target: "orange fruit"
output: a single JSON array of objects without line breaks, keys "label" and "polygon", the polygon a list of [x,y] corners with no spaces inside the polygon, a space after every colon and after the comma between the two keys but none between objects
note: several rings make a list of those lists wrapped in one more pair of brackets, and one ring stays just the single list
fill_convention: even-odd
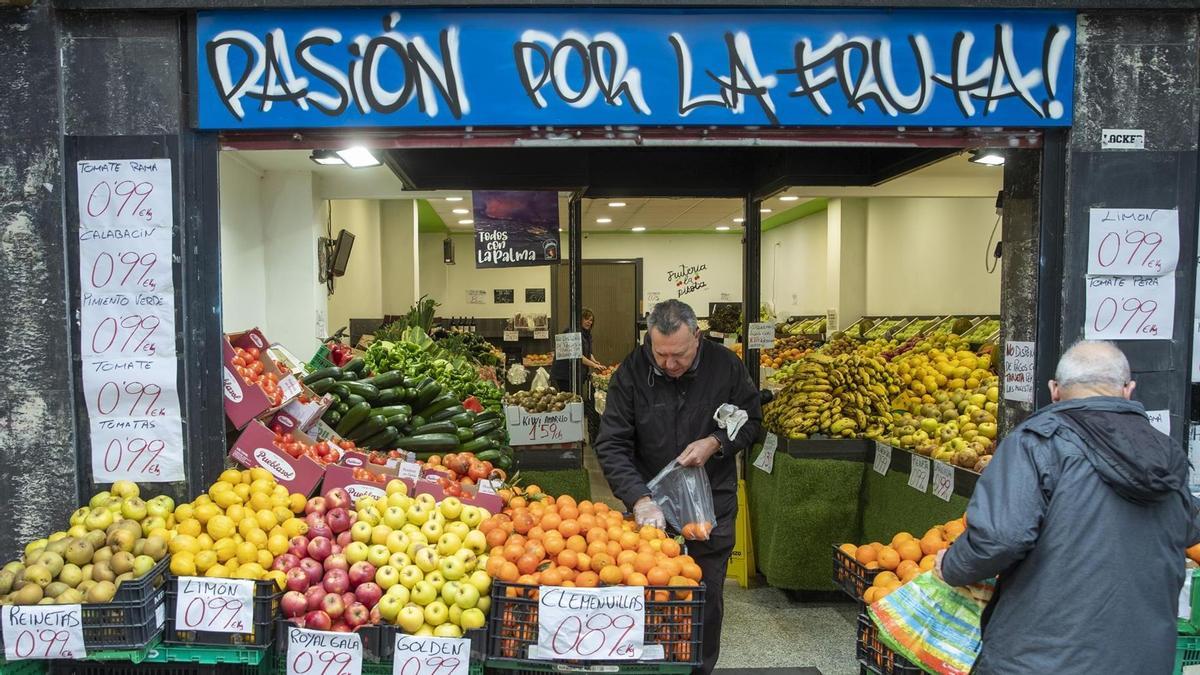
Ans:
[{"label": "orange fruit", "polygon": [[532,541],[526,544],[525,551],[526,554],[534,556],[539,562],[546,558],[546,551],[540,542]]},{"label": "orange fruit", "polygon": [[1188,557],[1194,561],[1200,562],[1200,542],[1186,549],[1186,553]]},{"label": "orange fruit", "polygon": [[914,572],[918,574],[920,573],[920,569],[919,562],[915,562],[911,560],[902,560],[896,569],[895,574],[902,580],[908,580],[904,577]]},{"label": "orange fruit", "polygon": [[639,534],[631,531],[626,531],[621,533],[619,537],[620,543],[623,549],[631,551],[636,550],[641,540]]},{"label": "orange fruit", "polygon": [[537,571],[537,567],[542,560],[530,554],[526,554],[519,557],[516,563],[517,569],[522,573],[520,574],[530,575]]},{"label": "orange fruit", "polygon": [[649,541],[660,538],[661,534],[661,531],[651,526],[648,525],[642,526],[638,533],[640,538],[645,541]]},{"label": "orange fruit", "polygon": [[587,571],[591,569],[591,555],[584,553],[579,553],[577,557],[577,563],[576,568],[580,571]]},{"label": "orange fruit", "polygon": [[903,531],[901,531],[894,536],[890,542],[893,547],[897,547],[901,543],[905,541],[913,541],[914,537],[910,533]]},{"label": "orange fruit", "polygon": [[635,559],[634,564],[635,570],[640,573],[645,574],[649,573],[650,570],[655,567],[656,562],[654,556],[648,553],[639,553]]},{"label": "orange fruit", "polygon": [[890,571],[883,571],[878,574],[873,581],[873,586],[884,587],[890,585],[890,584],[899,580],[897,575]]},{"label": "orange fruit", "polygon": [[567,548],[579,553],[584,553],[587,549],[587,541],[581,536],[577,534],[572,536],[567,539]]},{"label": "orange fruit", "polygon": [[873,547],[868,545],[858,547],[855,554],[856,560],[864,565],[876,561],[877,557],[877,553]]},{"label": "orange fruit", "polygon": [[590,571],[579,573],[575,580],[575,584],[579,587],[598,587],[600,579],[598,575],[594,572]]},{"label": "orange fruit", "polygon": [[872,585],[864,591],[863,600],[868,604],[873,604],[877,600],[878,594],[881,589]]},{"label": "orange fruit", "polygon": [[661,541],[661,549],[663,553],[672,558],[681,554],[681,547],[679,543],[673,539],[665,539]]},{"label": "orange fruit", "polygon": [[593,506],[595,514],[600,515],[604,514],[610,511],[608,505],[602,502],[595,502]]},{"label": "orange fruit", "polygon": [[536,525],[536,520],[531,512],[523,511],[515,514],[513,519],[514,529],[517,533],[525,534]]},{"label": "orange fruit", "polygon": [[571,549],[566,549],[558,554],[557,559],[558,564],[562,566],[574,569],[578,563],[578,556],[577,552]]},{"label": "orange fruit", "polygon": [[920,543],[923,554],[930,555],[934,554],[938,551],[948,547],[948,545],[940,535],[932,531],[924,536]]},{"label": "orange fruit", "polygon": [[916,541],[911,539],[902,542],[895,548],[902,561],[907,561],[918,562],[923,555],[921,545]]},{"label": "orange fruit", "polygon": [[539,525],[536,525],[530,529],[527,535],[529,539],[536,540],[540,540],[544,538],[545,534],[545,530]]},{"label": "orange fruit", "polygon": [[666,570],[655,565],[646,575],[647,579],[650,585],[655,586],[667,586],[672,575]]},{"label": "orange fruit", "polygon": [[599,581],[605,585],[610,586],[619,585],[624,580],[624,576],[620,569],[613,565],[608,565],[599,570]]},{"label": "orange fruit", "polygon": [[592,557],[590,569],[596,572],[600,572],[604,567],[614,566],[615,562],[613,558],[606,553],[599,553]]},{"label": "orange fruit", "polygon": [[628,564],[632,566],[637,557],[637,553],[635,551],[627,550],[622,550],[615,558],[618,565],[623,565]]},{"label": "orange fruit", "polygon": [[592,502],[585,500],[579,502],[577,506],[581,514],[594,514],[594,508]]},{"label": "orange fruit", "polygon": [[504,561],[501,566],[498,577],[500,580],[509,583],[516,582],[520,575],[519,569],[517,567],[512,561]]},{"label": "orange fruit", "polygon": [[587,531],[586,537],[587,543],[600,542],[608,542],[608,534],[606,530],[598,527],[595,527]]},{"label": "orange fruit", "polygon": [[845,543],[839,546],[839,548],[842,552],[854,558],[858,547],[856,545],[849,543]]},{"label": "orange fruit", "polygon": [[615,559],[618,555],[624,551],[619,542],[612,540],[608,540],[606,547],[606,552]]},{"label": "orange fruit", "polygon": [[592,514],[585,512],[576,519],[581,532],[587,532],[596,526],[596,518]]},{"label": "orange fruit", "polygon": [[508,533],[503,529],[498,526],[486,533],[486,540],[489,547],[493,548],[504,545],[508,537]]},{"label": "orange fruit", "polygon": [[551,556],[556,556],[566,548],[566,541],[558,533],[550,533],[543,541],[543,545],[547,554]]},{"label": "orange fruit", "polygon": [[692,562],[684,563],[681,570],[681,575],[686,578],[696,581],[700,581],[702,577],[702,570],[699,565]]},{"label": "orange fruit", "polygon": [[562,520],[557,529],[561,533],[564,538],[569,538],[580,533],[580,524],[574,519],[567,518]]},{"label": "orange fruit", "polygon": [[625,581],[626,585],[631,586],[644,586],[648,585],[648,581],[645,575],[638,572],[633,572]]},{"label": "orange fruit", "polygon": [[510,562],[516,562],[519,558],[525,554],[525,549],[522,545],[511,542],[504,547],[503,557]]},{"label": "orange fruit", "polygon": [[551,568],[541,573],[540,583],[549,586],[559,586],[564,580],[563,575],[555,568]]},{"label": "orange fruit", "polygon": [[557,530],[562,523],[562,519],[557,513],[548,513],[541,518],[540,526],[546,531]]},{"label": "orange fruit", "polygon": [[936,555],[925,555],[919,563],[919,567],[922,572],[932,570],[936,561]]},{"label": "orange fruit", "polygon": [[589,544],[586,551],[589,555],[594,556],[600,553],[607,553],[608,549],[607,543],[597,541]]},{"label": "orange fruit", "polygon": [[485,570],[488,575],[494,578],[498,578],[500,576],[501,568],[506,561],[501,557],[489,557]]}]

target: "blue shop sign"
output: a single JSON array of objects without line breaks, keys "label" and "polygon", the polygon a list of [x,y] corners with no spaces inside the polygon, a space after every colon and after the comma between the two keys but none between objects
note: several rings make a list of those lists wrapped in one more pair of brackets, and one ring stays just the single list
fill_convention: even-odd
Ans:
[{"label": "blue shop sign", "polygon": [[333,127],[437,127],[630,125],[1020,127],[1068,126],[1071,122],[1074,70],[1074,12],[943,10],[543,10],[331,9],[327,10],[200,12],[197,21],[198,127],[205,129],[295,129]]}]

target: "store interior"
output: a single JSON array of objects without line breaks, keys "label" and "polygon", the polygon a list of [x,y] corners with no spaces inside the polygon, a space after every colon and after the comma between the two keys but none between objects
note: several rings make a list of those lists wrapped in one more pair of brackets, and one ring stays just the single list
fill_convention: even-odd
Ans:
[{"label": "store interior", "polygon": [[[548,364],[555,332],[568,330],[567,265],[495,269],[476,269],[471,188],[522,187],[528,176],[468,181],[414,159],[401,167],[394,151],[378,151],[375,166],[321,165],[308,149],[244,150],[228,148],[220,154],[222,316],[226,333],[257,327],[305,362],[329,335],[346,328],[350,345],[405,312],[423,297],[436,299],[439,321],[476,331],[505,352],[508,364]],[[904,317],[878,329],[875,338],[906,324],[914,335],[920,320],[963,318],[998,325],[1001,301],[999,193],[1003,185],[1003,166],[978,162],[984,152],[944,149],[891,167],[884,178],[848,178],[844,167],[856,151],[825,147],[831,175],[802,184],[785,185],[761,202],[761,318],[804,329],[799,335],[857,328],[863,318]],[[744,300],[743,203],[736,189],[674,187],[655,197],[651,188],[584,196],[581,203],[582,305],[596,312],[595,355],[602,364],[616,365],[642,336],[639,320],[655,302],[675,297],[694,306],[704,326],[716,307]],[[721,668],[815,667],[822,673],[857,673],[855,634],[859,606],[831,592],[796,590],[805,583],[773,584],[761,575],[747,588],[728,580]],[[343,276],[321,280],[318,250],[321,237],[336,240],[344,230],[354,238]],[[581,460],[591,498],[618,507],[589,448]],[[561,251],[569,251],[569,189],[558,189]],[[762,383],[767,388],[778,364],[763,356]],[[418,189],[413,182],[436,185],[460,180],[461,189]],[[775,651],[760,649],[763,636],[777,636]],[[736,335],[713,338],[740,351]],[[553,189],[572,179],[561,175],[544,183]],[[416,182],[404,167],[426,174]],[[961,510],[960,496],[945,511]]]}]

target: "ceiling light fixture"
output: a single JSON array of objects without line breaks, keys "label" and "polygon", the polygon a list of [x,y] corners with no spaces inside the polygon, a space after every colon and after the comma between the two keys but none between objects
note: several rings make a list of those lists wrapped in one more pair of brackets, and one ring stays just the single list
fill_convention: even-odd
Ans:
[{"label": "ceiling light fixture", "polygon": [[780,201],[786,202],[790,202],[799,200],[799,196],[789,195],[784,195],[779,198]]},{"label": "ceiling light fixture", "polygon": [[971,150],[969,161],[988,166],[1002,166],[1005,162],[1005,157],[996,150],[986,149]]},{"label": "ceiling light fixture", "polygon": [[601,218],[597,218],[596,221],[599,224],[607,224],[612,222],[612,218],[602,217]]},{"label": "ceiling light fixture", "polygon": [[351,168],[364,168],[376,166],[381,164],[380,160],[373,155],[370,150],[362,146],[354,146],[346,149],[337,151],[337,155]]},{"label": "ceiling light fixture", "polygon": [[733,222],[738,223],[744,223],[745,219],[741,217],[735,217],[737,218],[733,218]]},{"label": "ceiling light fixture", "polygon": [[464,208],[456,208],[451,210],[453,214],[460,215],[464,215],[469,213],[469,210]]},{"label": "ceiling light fixture", "polygon": [[345,163],[336,153],[330,150],[313,150],[310,155],[310,160],[319,165],[325,166],[344,165]]},{"label": "ceiling light fixture", "polygon": [[445,198],[445,201],[450,202],[459,202],[463,201],[463,197],[459,196],[450,196]]},{"label": "ceiling light fixture", "polygon": [[631,227],[631,232],[644,232],[646,229],[646,227],[642,226]]},{"label": "ceiling light fixture", "polygon": [[773,209],[767,208],[760,208],[760,212],[763,213],[771,213]]},{"label": "ceiling light fixture", "polygon": [[461,219],[456,222],[461,225],[471,225],[475,222],[471,219]]},{"label": "ceiling light fixture", "polygon": [[730,226],[726,225],[721,225],[714,228],[718,231],[728,231],[731,229]]},{"label": "ceiling light fixture", "polygon": [[626,206],[626,202],[617,201],[612,202],[608,202],[608,206],[614,208],[618,208]]}]

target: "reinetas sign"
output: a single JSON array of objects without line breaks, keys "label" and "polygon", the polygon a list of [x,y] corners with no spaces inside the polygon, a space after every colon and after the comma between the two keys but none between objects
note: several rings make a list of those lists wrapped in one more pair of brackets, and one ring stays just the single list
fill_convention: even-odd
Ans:
[{"label": "reinetas sign", "polygon": [[1074,12],[943,10],[687,10],[420,10],[339,10],[200,12],[197,22],[198,122],[205,129],[579,125],[666,125],[1069,126],[1071,119],[1074,64]]},{"label": "reinetas sign", "polygon": [[559,260],[559,218],[557,193],[552,191],[474,191],[472,195],[474,214],[476,268],[517,267],[557,264]]}]

